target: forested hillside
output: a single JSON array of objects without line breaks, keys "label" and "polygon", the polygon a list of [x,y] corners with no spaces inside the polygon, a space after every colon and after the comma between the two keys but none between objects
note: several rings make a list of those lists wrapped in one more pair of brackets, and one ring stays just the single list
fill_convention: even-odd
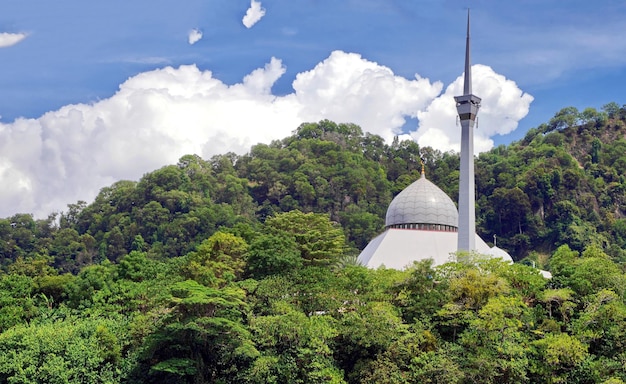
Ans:
[{"label": "forested hillside", "polygon": [[[356,383],[547,383],[619,383],[626,379],[626,274],[626,108],[611,102],[601,110],[564,108],[545,124],[530,130],[522,141],[481,154],[476,161],[478,231],[486,241],[496,238],[521,263],[509,265],[473,256],[473,263],[452,263],[434,269],[425,261],[406,271],[368,270],[355,264],[355,256],[384,226],[384,216],[391,199],[419,176],[423,160],[428,178],[457,200],[459,155],[420,147],[412,141],[385,142],[378,136],[363,133],[357,125],[325,122],[303,124],[284,140],[254,146],[246,155],[225,154],[206,159],[187,154],[179,162],[144,175],[139,181],[120,181],[103,189],[92,203],[78,202],[42,221],[22,212],[0,221],[0,382],[23,383],[63,382],[116,383],[309,383],[313,382]],[[531,262],[554,273],[551,281],[542,278]]]}]

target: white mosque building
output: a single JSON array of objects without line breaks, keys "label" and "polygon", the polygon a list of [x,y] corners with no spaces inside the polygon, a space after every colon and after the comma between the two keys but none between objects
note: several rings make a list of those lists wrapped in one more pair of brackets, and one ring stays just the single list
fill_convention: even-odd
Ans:
[{"label": "white mosque building", "polygon": [[464,91],[463,95],[455,97],[462,132],[461,140],[459,194],[459,211],[453,202],[440,188],[425,178],[424,168],[420,178],[402,191],[394,198],[388,208],[386,215],[385,230],[368,244],[358,257],[359,263],[372,269],[384,266],[388,268],[403,269],[420,260],[433,259],[433,267],[455,260],[457,252],[473,252],[514,262],[509,254],[496,246],[490,248],[475,232],[475,214],[473,140],[473,131],[481,100],[478,96],[472,94],[471,80],[469,10],[468,13],[465,59]]},{"label": "white mosque building", "polygon": [[[456,260],[455,256],[458,249],[458,211],[452,199],[438,187],[427,179],[423,170],[421,177],[398,194],[391,202],[386,213],[385,230],[368,244],[358,257],[359,264],[372,268],[383,267],[397,269],[403,269],[413,264],[413,262],[428,259],[433,259],[433,266],[439,265]],[[484,255],[501,258],[506,261],[513,262],[511,256],[505,251],[495,246],[491,247],[474,233],[475,252]]]}]

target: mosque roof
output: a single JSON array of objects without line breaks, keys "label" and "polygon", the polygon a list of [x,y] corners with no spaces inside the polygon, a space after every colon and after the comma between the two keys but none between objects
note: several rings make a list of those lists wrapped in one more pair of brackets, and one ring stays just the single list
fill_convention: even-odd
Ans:
[{"label": "mosque roof", "polygon": [[447,194],[426,178],[423,172],[421,178],[411,184],[398,194],[392,201],[388,208],[386,216],[386,227],[402,224],[411,224],[415,223],[430,224],[437,224],[458,227],[458,212],[454,203]]},{"label": "mosque roof", "polygon": [[[413,262],[432,258],[434,267],[456,260],[458,233],[454,232],[400,229],[389,228],[372,240],[360,254],[358,260],[361,264],[370,268],[386,267],[400,270],[410,266]],[[513,263],[512,257],[503,251],[490,253],[492,249],[475,233],[476,251],[481,254]]]},{"label": "mosque roof", "polygon": [[486,253],[486,254],[491,256],[493,257],[505,259],[511,259],[511,263],[513,261],[512,260],[509,254],[504,250],[494,245],[494,246],[489,249]]}]

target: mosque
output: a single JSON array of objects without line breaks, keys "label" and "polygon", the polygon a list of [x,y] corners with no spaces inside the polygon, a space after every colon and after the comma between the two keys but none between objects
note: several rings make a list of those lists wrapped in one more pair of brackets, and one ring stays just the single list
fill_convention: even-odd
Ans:
[{"label": "mosque", "polygon": [[468,11],[463,95],[455,97],[462,132],[461,141],[459,189],[459,210],[448,195],[427,179],[423,167],[421,177],[398,194],[392,201],[387,210],[384,232],[371,240],[358,257],[359,263],[372,269],[384,266],[388,268],[404,269],[415,261],[433,259],[433,266],[455,261],[456,252],[475,252],[480,254],[513,262],[511,256],[505,251],[495,246],[490,247],[475,233],[475,187],[473,145],[473,130],[481,99],[472,94],[470,55],[470,28]]},{"label": "mosque", "polygon": [[[454,256],[458,250],[458,222],[459,216],[456,206],[450,197],[433,183],[427,179],[423,170],[421,178],[414,182],[397,195],[390,204],[386,213],[385,230],[368,244],[359,255],[358,260],[361,264],[370,268],[377,268],[382,266],[395,269],[403,269],[416,261],[427,259],[433,259],[433,266],[439,265],[452,261],[456,261]],[[490,248],[478,235],[474,233],[475,252],[484,255],[501,258],[506,261],[513,262],[511,256],[505,251],[495,246]]]}]

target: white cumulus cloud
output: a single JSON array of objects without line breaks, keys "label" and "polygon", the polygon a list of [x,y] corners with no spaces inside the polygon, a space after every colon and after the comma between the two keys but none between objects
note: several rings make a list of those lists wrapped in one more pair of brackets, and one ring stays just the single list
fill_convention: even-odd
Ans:
[{"label": "white cumulus cloud", "polygon": [[[443,150],[453,148],[458,139],[452,95],[461,93],[461,84],[459,78],[442,93],[443,84],[416,76],[412,80],[395,75],[389,68],[367,60],[357,54],[336,51],[309,71],[299,73],[293,83],[293,92],[282,96],[272,94],[272,86],[286,71],[280,59],[272,58],[266,65],[251,72],[237,84],[228,85],[194,65],[164,68],[142,73],[125,81],[114,95],[92,104],[73,104],[51,111],[36,119],[18,119],[11,123],[0,123],[0,218],[19,212],[34,213],[36,217],[43,217],[52,212],[66,209],[67,204],[81,200],[92,201],[100,189],[122,179],[138,180],[142,175],[167,164],[174,164],[184,154],[197,154],[205,158],[230,151],[240,154],[246,153],[252,145],[286,137],[303,122],[325,119],[359,124],[365,131],[381,135],[388,140],[400,133],[406,118],[416,117],[420,120],[419,130],[411,133],[421,142]],[[483,98],[476,144],[483,150],[490,146],[489,135],[511,131],[527,112],[532,97],[524,94],[511,81],[483,66],[474,66],[475,93]]]},{"label": "white cumulus cloud", "polygon": [[246,28],[250,28],[256,24],[265,14],[266,10],[261,6],[261,1],[251,0],[250,8],[247,11],[242,20],[242,22]]},{"label": "white cumulus cloud", "polygon": [[0,33],[0,48],[12,46],[20,42],[27,37],[27,34],[23,33],[12,33],[2,32],[4,33]]},{"label": "white cumulus cloud", "polygon": [[329,57],[310,71],[298,74],[293,84],[297,99],[302,109],[299,116],[308,121],[315,121],[324,118],[341,122],[352,122],[361,126],[365,131],[378,134],[388,140],[399,133],[405,122],[405,117],[416,117],[418,111],[423,109],[442,91],[442,83],[438,82],[433,83],[416,75],[415,79],[411,80],[395,75],[389,68],[364,59],[359,54],[334,51]]},{"label": "white cumulus cloud", "polygon": [[196,43],[200,40],[202,39],[203,35],[202,31],[196,28],[189,31],[188,36],[188,42],[191,46],[192,45]]},{"label": "white cumulus cloud", "polygon": [[[472,65],[473,93],[482,99],[481,106],[478,113],[477,122],[474,133],[474,144],[475,154],[486,151],[492,148],[494,144],[490,137],[509,133],[517,128],[518,122],[528,114],[533,97],[519,89],[514,81],[494,72],[489,66],[481,65]],[[412,133],[412,137],[422,146],[429,146],[444,151],[450,150],[459,151],[461,134],[460,127],[456,125],[457,115],[454,97],[463,94],[463,74],[447,87],[444,93],[432,101],[426,109],[418,112],[419,127],[417,131]]]}]

